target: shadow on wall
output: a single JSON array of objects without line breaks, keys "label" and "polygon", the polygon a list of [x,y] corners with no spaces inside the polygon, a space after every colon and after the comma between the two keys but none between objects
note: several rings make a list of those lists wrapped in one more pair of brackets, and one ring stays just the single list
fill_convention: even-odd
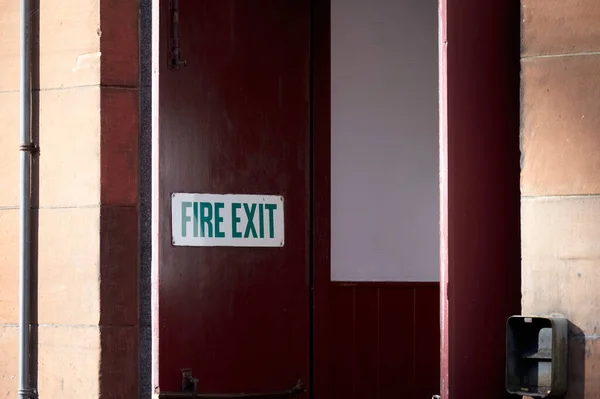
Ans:
[{"label": "shadow on wall", "polygon": [[586,337],[584,331],[576,325],[570,322],[569,323],[569,342],[568,349],[569,353],[568,358],[568,391],[565,397],[567,399],[585,399],[585,379],[586,369],[585,364],[587,355],[586,342]]}]

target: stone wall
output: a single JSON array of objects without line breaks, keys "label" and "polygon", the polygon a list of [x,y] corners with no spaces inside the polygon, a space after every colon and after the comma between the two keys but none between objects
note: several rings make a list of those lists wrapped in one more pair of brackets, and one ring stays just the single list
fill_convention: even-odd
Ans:
[{"label": "stone wall", "polygon": [[[37,372],[37,388],[42,398],[107,398],[138,397],[138,154],[139,108],[138,1],[120,0],[82,0],[36,1],[33,13],[35,37],[33,75],[34,84],[33,129],[39,140],[41,155],[33,170],[39,170],[39,190],[35,190],[39,255],[34,265],[35,324],[32,329],[34,354],[32,362]],[[0,0],[0,177],[0,348],[0,397],[16,397],[18,376],[19,168],[19,1]]]},{"label": "stone wall", "polygon": [[522,312],[529,314],[559,312],[571,320],[569,391],[567,398],[600,398],[600,375],[595,367],[600,365],[600,344],[598,330],[600,318],[600,26],[600,3],[594,0],[563,1],[559,0],[522,0],[521,115],[522,171],[521,175],[522,233]]}]

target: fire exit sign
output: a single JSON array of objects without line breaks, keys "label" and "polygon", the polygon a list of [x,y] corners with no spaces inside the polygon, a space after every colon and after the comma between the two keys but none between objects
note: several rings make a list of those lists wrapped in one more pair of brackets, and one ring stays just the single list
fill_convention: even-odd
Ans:
[{"label": "fire exit sign", "polygon": [[282,247],[284,243],[284,206],[283,197],[279,196],[265,195],[206,194],[174,193],[172,197],[172,242],[174,246],[222,246],[245,247]]}]

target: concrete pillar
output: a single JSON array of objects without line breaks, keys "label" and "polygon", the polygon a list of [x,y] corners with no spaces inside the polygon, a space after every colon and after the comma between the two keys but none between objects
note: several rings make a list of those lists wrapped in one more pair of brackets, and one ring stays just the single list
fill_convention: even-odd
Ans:
[{"label": "concrete pillar", "polygon": [[562,313],[571,320],[569,391],[567,398],[600,398],[600,336],[598,331],[600,320],[600,40],[600,3],[595,0],[564,1],[560,0],[522,0],[522,50],[521,55],[522,77],[521,133],[522,149],[521,197],[522,211],[522,307],[524,313]]},{"label": "concrete pillar", "polygon": [[[39,161],[39,231],[37,341],[34,361],[38,366],[38,390],[42,398],[133,398],[138,396],[138,155],[139,109],[138,0],[78,0],[38,1],[39,10],[33,13],[39,28],[39,43],[34,51],[35,67],[34,126],[39,131],[41,154]],[[17,397],[18,245],[19,1],[0,0],[0,190],[0,397]]]}]

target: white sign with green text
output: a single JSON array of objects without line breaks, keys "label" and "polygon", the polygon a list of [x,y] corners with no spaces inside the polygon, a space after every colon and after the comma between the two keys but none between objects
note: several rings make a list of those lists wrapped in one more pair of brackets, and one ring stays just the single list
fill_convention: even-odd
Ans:
[{"label": "white sign with green text", "polygon": [[282,247],[284,243],[284,208],[283,197],[270,195],[233,195],[174,193],[172,197],[172,241],[174,246],[222,246],[245,247]]}]

